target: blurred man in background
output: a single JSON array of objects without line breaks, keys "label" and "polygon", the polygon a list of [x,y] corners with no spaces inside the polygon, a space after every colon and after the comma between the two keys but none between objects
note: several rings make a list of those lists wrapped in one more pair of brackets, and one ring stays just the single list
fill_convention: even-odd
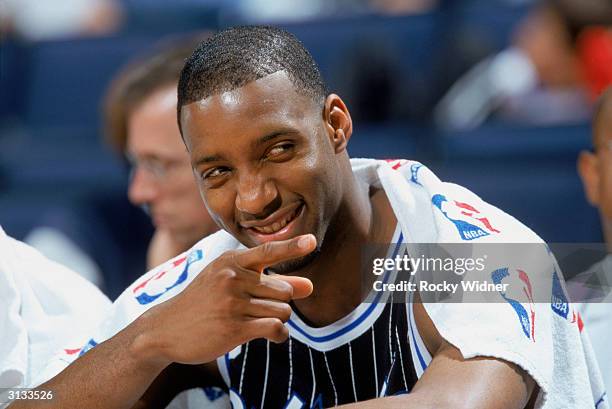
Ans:
[{"label": "blurred man in background", "polygon": [[105,119],[106,133],[109,143],[119,152],[126,155],[132,166],[128,195],[133,204],[144,207],[151,217],[156,229],[148,251],[147,266],[151,268],[188,249],[201,239],[218,229],[204,206],[195,183],[188,155],[180,135],[176,120],[177,84],[180,71],[196,42],[192,40],[168,44],[157,52],[128,64],[111,84],[105,103]]},{"label": "blurred man in background", "polygon": [[475,128],[492,115],[504,120],[527,125],[558,125],[586,121],[590,118],[593,102],[605,87],[612,82],[612,4],[607,0],[542,0],[519,24],[515,31],[512,45],[498,54],[479,63],[455,83],[435,109],[435,120],[439,127],[458,130]]},{"label": "blurred man in background", "polygon": [[590,336],[593,347],[597,356],[607,390],[612,391],[612,351],[609,346],[609,336],[612,325],[612,262],[612,208],[612,86],[603,95],[597,107],[593,122],[593,138],[594,152],[581,152],[578,162],[578,170],[582,180],[588,201],[599,209],[604,236],[607,246],[608,256],[577,277],[575,281],[581,283],[582,289],[586,290],[577,301],[585,301],[579,305]]},{"label": "blurred man in background", "polygon": [[31,40],[46,40],[56,38],[105,35],[118,30],[124,17],[121,2],[116,0],[63,0],[50,2],[33,0],[5,0],[0,3],[0,31],[13,32],[22,37]]}]

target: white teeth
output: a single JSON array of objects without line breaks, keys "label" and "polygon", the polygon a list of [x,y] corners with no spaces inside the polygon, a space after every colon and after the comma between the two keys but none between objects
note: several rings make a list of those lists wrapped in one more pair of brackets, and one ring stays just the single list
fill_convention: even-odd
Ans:
[{"label": "white teeth", "polygon": [[266,234],[271,234],[276,232],[284,228],[297,214],[298,207],[296,210],[289,214],[283,219],[279,221],[275,222],[270,225],[258,227],[253,227],[253,229],[259,232]]}]

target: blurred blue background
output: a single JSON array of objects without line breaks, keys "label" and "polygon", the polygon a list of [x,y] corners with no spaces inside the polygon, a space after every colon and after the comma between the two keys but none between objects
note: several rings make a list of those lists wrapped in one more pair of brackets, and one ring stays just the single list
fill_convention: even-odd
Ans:
[{"label": "blurred blue background", "polygon": [[331,90],[344,97],[356,123],[349,150],[353,157],[404,158],[421,160],[443,179],[465,185],[487,201],[503,209],[528,225],[549,242],[602,242],[597,212],[586,203],[575,167],[579,151],[590,147],[590,127],[587,118],[556,123],[534,124],[491,116],[472,127],[443,127],[435,122],[435,107],[455,82],[478,62],[511,46],[517,25],[536,7],[533,1],[310,1],[284,2],[262,1],[164,1],[127,0],[110,4],[92,28],[67,24],[65,28],[30,32],[17,12],[5,16],[0,54],[0,223],[7,233],[22,240],[36,225],[59,228],[93,258],[104,274],[104,290],[113,298],[145,270],[144,254],[153,230],[145,214],[126,200],[128,173],[125,163],[105,146],[101,133],[100,101],[112,76],[126,61],[162,40],[186,32],[220,29],[231,25],[266,22],[284,27],[301,39],[317,61]]}]

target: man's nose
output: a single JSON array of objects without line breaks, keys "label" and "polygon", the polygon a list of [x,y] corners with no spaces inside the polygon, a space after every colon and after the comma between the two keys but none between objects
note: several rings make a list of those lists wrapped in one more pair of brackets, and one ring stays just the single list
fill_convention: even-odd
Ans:
[{"label": "man's nose", "polygon": [[157,183],[152,175],[137,165],[133,170],[132,173],[128,189],[128,197],[131,202],[136,205],[142,205],[151,203],[154,200],[158,193],[158,188]]},{"label": "man's nose", "polygon": [[254,218],[262,218],[267,216],[278,208],[279,204],[277,199],[280,197],[278,191],[274,182],[265,176],[252,174],[250,175],[245,175],[239,178],[238,183],[236,199],[235,204],[238,211]]}]

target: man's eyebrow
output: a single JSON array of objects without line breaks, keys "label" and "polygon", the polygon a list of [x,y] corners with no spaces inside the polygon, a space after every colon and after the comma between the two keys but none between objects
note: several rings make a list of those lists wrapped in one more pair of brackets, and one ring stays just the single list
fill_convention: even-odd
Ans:
[{"label": "man's eyebrow", "polygon": [[196,167],[200,165],[201,165],[213,162],[217,162],[222,160],[222,157],[221,157],[217,155],[211,155],[209,156],[205,156],[198,159],[193,166]]},{"label": "man's eyebrow", "polygon": [[[252,144],[256,147],[260,146],[271,140],[278,138],[282,136],[293,135],[299,134],[299,132],[293,129],[284,129],[282,130],[276,131],[269,134],[263,136],[255,140]],[[195,162],[193,166],[196,167],[200,165],[221,161],[224,159],[218,155],[210,155],[208,156],[204,156],[200,158]]]}]

